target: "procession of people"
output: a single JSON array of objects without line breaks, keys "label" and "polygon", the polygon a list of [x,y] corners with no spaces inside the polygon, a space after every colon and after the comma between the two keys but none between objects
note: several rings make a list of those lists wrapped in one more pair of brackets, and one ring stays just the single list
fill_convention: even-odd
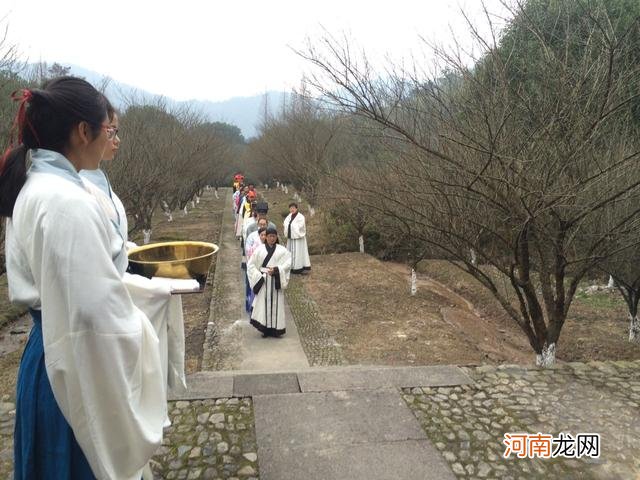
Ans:
[{"label": "procession of people", "polygon": [[241,268],[245,285],[245,307],[251,324],[266,337],[270,336],[279,337],[286,333],[286,323],[283,291],[288,286],[290,274],[301,274],[310,271],[311,267],[306,238],[306,225],[304,216],[299,211],[296,202],[289,205],[289,215],[284,219],[283,228],[286,246],[281,245],[276,225],[268,219],[268,204],[263,201],[257,201],[257,194],[252,184],[245,186],[237,181],[243,175],[237,174],[234,178],[234,193],[232,197],[236,237],[240,243],[242,254]]}]

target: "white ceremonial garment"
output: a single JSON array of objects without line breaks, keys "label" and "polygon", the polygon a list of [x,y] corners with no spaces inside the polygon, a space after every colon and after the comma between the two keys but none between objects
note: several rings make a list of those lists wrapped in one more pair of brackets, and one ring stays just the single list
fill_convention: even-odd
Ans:
[{"label": "white ceremonial garment", "polygon": [[251,255],[255,250],[261,241],[260,236],[257,230],[247,236],[245,243],[245,249],[247,261],[250,259]]},{"label": "white ceremonial garment", "polygon": [[[178,393],[186,390],[185,365],[184,357],[185,353],[185,340],[182,301],[181,295],[171,295],[170,285],[160,279],[149,279],[141,276],[125,273],[127,261],[123,269],[119,268],[123,277],[124,282],[136,306],[143,311],[153,326],[159,339],[161,358],[164,378],[168,387]],[[127,244],[127,218],[123,204],[112,189],[106,176],[102,170],[81,170],[80,175],[86,188],[96,199],[98,203]]]},{"label": "white ceremonial garment", "polygon": [[118,257],[126,253],[124,242],[92,195],[88,193],[73,166],[66,158],[56,152],[41,149],[32,151],[32,163],[27,180],[17,199],[12,218],[7,221],[6,238],[6,258],[10,300],[42,311],[42,328],[46,371],[56,402],[70,426],[95,476],[100,480],[140,480],[143,468],[161,443],[164,422],[167,417],[166,389],[161,366],[158,337],[145,314],[135,306],[115,264]]},{"label": "white ceremonial garment", "polygon": [[241,201],[239,211],[238,209],[236,220],[235,229],[235,233],[236,237],[241,237],[242,233],[243,224],[245,219],[244,211],[245,209],[245,201],[246,197],[244,197]]},{"label": "white ceremonial garment", "polygon": [[[292,260],[291,271],[294,273],[300,273],[306,270],[310,270],[311,266],[306,237],[306,223],[305,218],[299,211],[293,220],[291,212],[284,220],[284,234],[287,239],[287,248],[291,254]],[[291,238],[288,237],[289,225],[291,225]]]},{"label": "white ceremonial garment", "polygon": [[257,284],[262,283],[260,290],[256,294],[252,305],[251,324],[263,333],[282,334],[286,332],[286,324],[284,304],[284,290],[288,284],[291,261],[291,257],[286,248],[278,244],[274,245],[276,250],[265,267],[278,267],[280,284],[280,289],[276,289],[276,278],[260,271],[268,254],[267,246],[263,244],[256,249],[247,264],[247,274],[250,286],[254,291]]},{"label": "white ceremonial garment", "polygon": [[257,223],[255,217],[251,216],[243,222],[242,233],[243,240],[246,242],[249,228],[257,225]]}]

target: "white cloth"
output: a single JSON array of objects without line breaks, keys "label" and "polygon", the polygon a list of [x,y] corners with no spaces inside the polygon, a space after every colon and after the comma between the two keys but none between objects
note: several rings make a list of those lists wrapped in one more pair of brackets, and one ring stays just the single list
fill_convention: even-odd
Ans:
[{"label": "white cloth", "polygon": [[267,246],[263,244],[256,249],[247,264],[247,276],[252,289],[262,280],[262,286],[256,295],[252,305],[251,323],[262,331],[270,331],[276,333],[284,333],[286,329],[286,324],[284,304],[284,294],[282,290],[286,288],[288,283],[291,263],[291,257],[287,249],[280,245],[276,244],[276,249],[266,267],[278,267],[281,290],[276,289],[275,277],[261,272],[262,265],[268,254]]},{"label": "white cloth", "polygon": [[141,276],[125,273],[123,280],[136,306],[146,314],[154,328],[159,340],[163,375],[166,385],[175,392],[181,392],[186,390],[185,365],[185,340],[182,301],[181,295],[172,295],[172,279],[156,278],[149,279]]},{"label": "white cloth", "polygon": [[[284,221],[284,234],[287,239],[287,248],[291,254],[292,260],[291,270],[297,273],[306,270],[310,270],[311,266],[306,237],[306,225],[305,218],[299,211],[292,222],[292,214],[289,214]],[[291,238],[288,237],[289,225],[291,225]]]},{"label": "white cloth", "polygon": [[124,249],[124,244],[93,196],[87,192],[71,163],[60,154],[44,150],[35,150],[32,155],[32,164],[27,181],[17,199],[12,219],[8,221],[6,233],[7,272],[10,300],[42,311],[42,326],[46,371],[55,397],[97,479],[139,480],[143,468],[161,443],[163,425],[167,416],[166,389],[161,366],[158,338],[152,325],[142,311],[135,306],[114,263]]}]

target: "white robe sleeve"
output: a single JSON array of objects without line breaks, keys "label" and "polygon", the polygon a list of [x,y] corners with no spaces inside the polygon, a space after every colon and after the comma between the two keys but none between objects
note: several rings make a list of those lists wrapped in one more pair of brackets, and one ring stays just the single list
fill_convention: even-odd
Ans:
[{"label": "white robe sleeve", "polygon": [[163,375],[167,386],[178,392],[186,390],[186,381],[184,372],[185,338],[181,295],[171,295],[171,284],[163,278],[155,278],[149,279],[142,276],[125,273],[123,280],[131,296],[134,303],[149,319],[159,339]]},{"label": "white robe sleeve", "polygon": [[40,271],[44,346],[47,373],[58,405],[70,425],[97,479],[140,480],[142,469],[161,443],[163,423],[166,417],[166,396],[161,367],[158,338],[147,317],[134,305],[109,253],[109,226],[100,215],[96,204],[66,201],[49,210],[36,228],[34,242],[42,256],[36,260]]},{"label": "white robe sleeve", "polygon": [[306,224],[304,216],[299,213],[293,221],[291,227],[291,235],[292,239],[296,239],[303,238],[306,234]]},{"label": "white robe sleeve", "polygon": [[290,274],[292,258],[290,252],[286,248],[282,247],[281,249],[278,249],[280,254],[277,261],[276,266],[278,267],[280,279],[281,288],[285,289],[288,285]]},{"label": "white robe sleeve", "polygon": [[266,250],[262,247],[258,247],[250,258],[247,263],[247,276],[251,289],[263,278],[263,274],[260,271],[261,266],[266,254]]}]

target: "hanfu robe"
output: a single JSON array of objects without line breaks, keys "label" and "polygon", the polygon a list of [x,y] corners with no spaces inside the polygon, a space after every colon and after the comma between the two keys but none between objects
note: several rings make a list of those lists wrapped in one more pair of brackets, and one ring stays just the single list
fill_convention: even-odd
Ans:
[{"label": "hanfu robe", "polygon": [[[185,351],[185,342],[182,300],[181,295],[171,295],[170,284],[162,279],[150,279],[125,272],[128,261],[123,265],[117,265],[135,305],[144,312],[154,327],[159,338],[161,358],[164,378],[168,387],[177,393],[186,390],[185,365],[184,357]],[[128,242],[128,223],[125,209],[120,199],[112,189],[106,174],[100,169],[95,170],[81,170],[80,175],[87,190],[94,196],[114,227],[129,247],[137,246],[132,242]]]},{"label": "hanfu robe", "polygon": [[[32,151],[32,164],[25,183],[18,196],[12,217],[6,221],[6,261],[10,300],[31,308],[34,321],[34,332],[41,332],[43,373],[38,382],[48,381],[59,414],[63,415],[95,477],[99,479],[140,480],[143,468],[161,443],[164,422],[167,417],[166,389],[162,373],[158,337],[146,315],[134,305],[117,266],[126,255],[126,245],[92,194],[87,191],[73,165],[60,153],[40,149]],[[22,463],[13,468],[22,470],[22,478],[36,478],[32,458],[43,459],[42,452],[31,450],[45,433],[34,428],[40,419],[29,425],[25,407],[32,407],[36,400],[31,396],[43,391],[28,380],[35,374],[33,368],[21,369],[18,384],[16,423],[16,451],[20,450]],[[51,478],[63,479],[88,478],[73,473],[58,471]],[[25,385],[32,389],[26,398],[20,391]],[[55,460],[57,454],[50,453],[42,462]],[[42,409],[35,404],[34,414],[41,415]],[[46,445],[53,450],[61,445]]]},{"label": "hanfu robe", "polygon": [[[265,335],[279,336],[286,333],[286,324],[284,304],[284,290],[288,284],[291,261],[291,256],[285,247],[275,243],[273,247],[263,244],[257,248],[248,261],[247,268],[247,274],[250,285],[255,295],[251,317],[251,324]],[[274,274],[269,275],[261,270],[270,267],[276,267]]]},{"label": "hanfu robe", "polygon": [[284,233],[287,239],[287,248],[291,254],[292,258],[291,272],[297,274],[302,273],[311,269],[310,259],[308,251],[306,236],[306,225],[304,216],[298,211],[296,214],[289,214],[284,221]]},{"label": "hanfu robe", "polygon": [[[247,200],[246,196],[241,198],[240,203],[238,207],[236,218],[235,229],[235,234],[237,239],[241,238],[242,233],[242,229],[245,217],[246,211]],[[250,211],[250,203],[249,206]]]},{"label": "hanfu robe", "polygon": [[232,196],[232,209],[234,214],[234,218],[237,218],[240,201],[241,194],[240,190],[235,190]]}]

